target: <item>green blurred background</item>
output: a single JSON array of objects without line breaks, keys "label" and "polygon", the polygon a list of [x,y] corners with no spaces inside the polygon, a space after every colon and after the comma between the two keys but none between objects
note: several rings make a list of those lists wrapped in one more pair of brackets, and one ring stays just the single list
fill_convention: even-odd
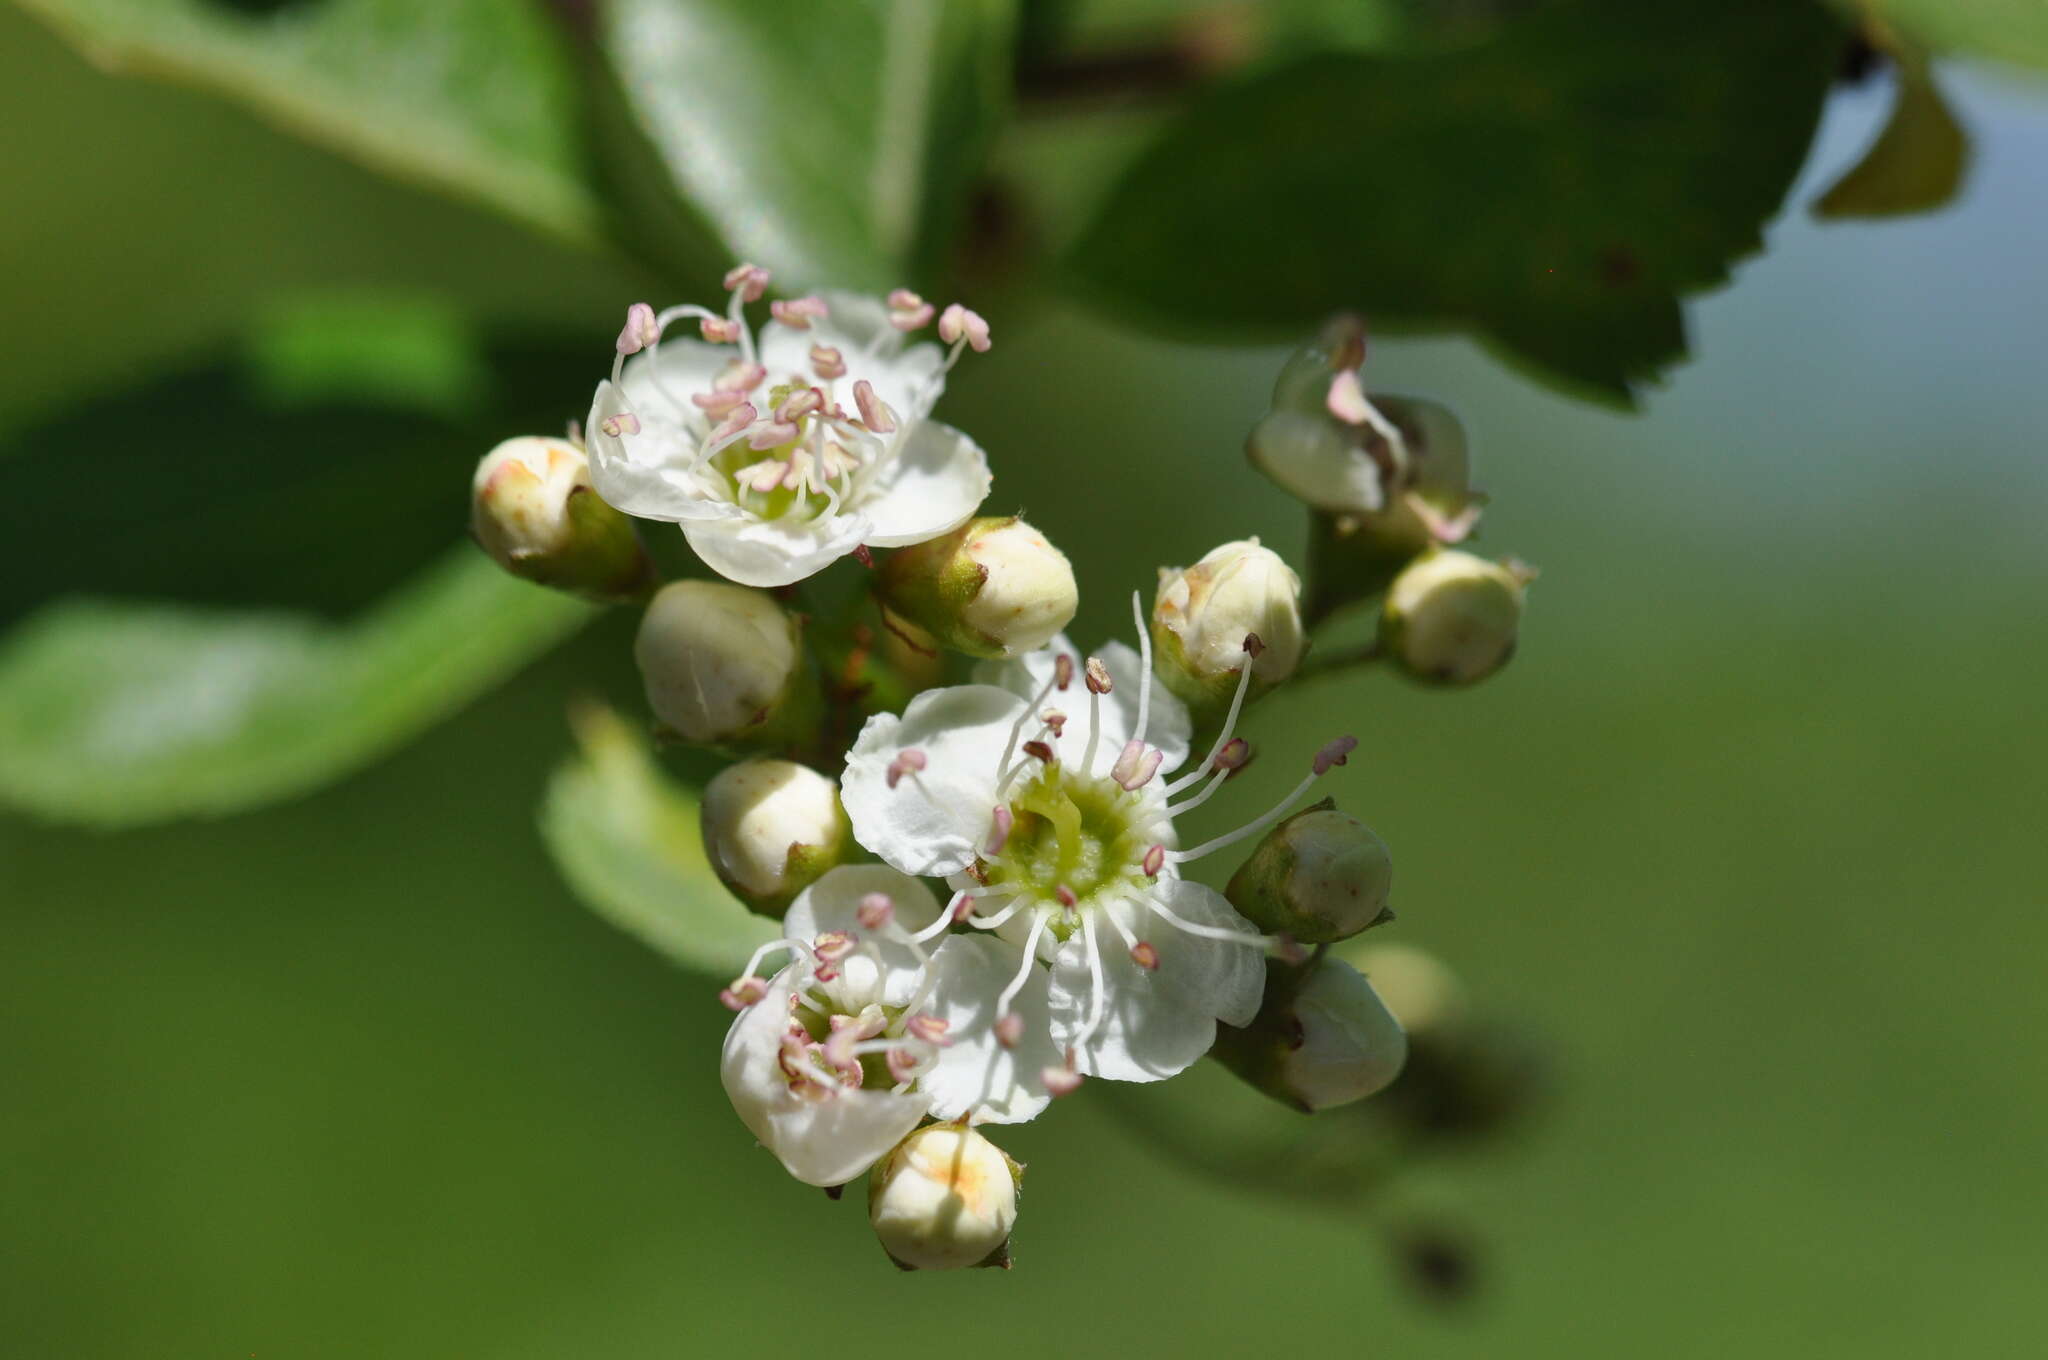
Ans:
[{"label": "green blurred background", "polygon": [[[1553,1099],[1511,1150],[1423,1168],[1388,1213],[1449,1216],[1485,1241],[1483,1289],[1452,1312],[1417,1303],[1367,1221],[1266,1200],[1149,1154],[1092,1092],[1010,1140],[1031,1167],[1015,1272],[899,1278],[873,1248],[862,1213],[783,1178],[727,1111],[711,1058],[727,1018],[710,993],[575,903],[540,850],[533,817],[575,694],[634,704],[626,619],[610,619],[412,748],[315,797],[224,821],[108,836],[0,819],[0,1348],[17,1356],[644,1356],[819,1347],[835,1355],[1353,1352],[1419,1356],[2029,1355],[2047,1249],[2048,1073],[2035,1055],[2048,920],[2039,870],[2048,550],[2038,519],[2048,487],[2048,91],[1995,71],[1945,71],[1978,153],[1966,196],[1940,214],[1874,225],[1814,225],[1802,207],[1858,153],[1884,112],[1882,82],[1839,92],[1766,252],[1689,310],[1695,359],[1629,416],[1551,396],[1457,338],[1380,342],[1375,382],[1453,401],[1475,430],[1492,546],[1544,568],[1515,665],[1469,694],[1428,695],[1383,676],[1335,680],[1256,719],[1268,750],[1303,750],[1339,725],[1363,740],[1336,791],[1396,848],[1398,937],[1438,951],[1491,1007],[1523,1019],[1554,1055]],[[363,286],[440,295],[497,324],[578,328],[592,361],[537,398],[577,415],[639,278],[341,163],[198,95],[104,79],[17,12],[0,8],[0,234],[4,428],[95,407],[138,376],[219,357],[250,318],[291,295]],[[1298,557],[1299,514],[1236,456],[1282,353],[1171,347],[1056,311],[1004,330],[994,354],[962,369],[941,413],[991,448],[1001,500],[1079,551],[1085,640],[1125,627],[1119,596],[1223,539],[1253,533]],[[118,507],[125,490],[83,447],[24,447],[29,482]],[[27,569],[86,551],[13,496],[3,550]],[[470,449],[446,450],[447,529],[458,526]],[[1253,769],[1247,807],[1287,781],[1279,759]]]}]

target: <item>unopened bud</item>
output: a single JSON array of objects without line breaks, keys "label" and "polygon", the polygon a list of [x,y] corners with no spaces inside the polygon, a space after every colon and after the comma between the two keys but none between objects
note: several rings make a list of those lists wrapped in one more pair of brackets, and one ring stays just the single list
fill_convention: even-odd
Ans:
[{"label": "unopened bud", "polygon": [[1302,943],[1319,944],[1345,939],[1393,917],[1387,903],[1393,870],[1387,845],[1368,826],[1335,808],[1332,798],[1289,816],[1270,830],[1228,883],[1225,894],[1235,908],[1267,934],[1285,934]]},{"label": "unopened bud", "polygon": [[585,453],[565,439],[527,436],[505,440],[480,461],[473,478],[472,533],[479,545],[508,572],[523,579],[602,601],[642,596],[652,583],[653,570],[629,518],[605,503],[592,488]]},{"label": "unopened bud", "polygon": [[636,638],[635,651],[650,706],[661,723],[686,740],[702,744],[771,746],[797,739],[811,726],[818,704],[817,678],[801,646],[801,623],[764,591],[722,582],[684,581],[665,586],[649,605]]},{"label": "unopened bud", "polygon": [[1244,665],[1253,667],[1249,695],[1256,696],[1291,678],[1306,648],[1300,609],[1301,580],[1280,557],[1253,538],[1216,547],[1191,567],[1162,570],[1152,613],[1152,627],[1158,676],[1191,708],[1198,724],[1223,713],[1232,701]]},{"label": "unopened bud", "polygon": [[1362,974],[1338,958],[1324,957],[1302,968],[1270,960],[1265,1004],[1250,1026],[1243,1029],[1220,1026],[1213,1054],[1251,1085],[1295,1108],[1309,1113],[1356,1101],[1384,1089],[1400,1073],[1407,1054],[1407,1036]]},{"label": "unopened bud", "polygon": [[701,804],[701,836],[714,872],[730,891],[757,912],[779,918],[796,895],[826,871],[847,860],[854,844],[835,783],[805,766],[781,759],[755,758],[725,768],[706,785]]},{"label": "unopened bud", "polygon": [[960,1124],[939,1124],[913,1131],[869,1173],[869,1217],[882,1247],[898,1266],[907,1270],[943,1270],[985,1266],[1009,1267],[1008,1242],[1017,1213],[1017,1181],[1021,1168],[983,1135]]},{"label": "unopened bud", "polygon": [[947,535],[894,552],[877,572],[877,593],[892,625],[951,649],[986,659],[1012,656],[1041,647],[1070,622],[1078,606],[1078,591],[1070,563],[1036,530],[1017,517],[974,518]]},{"label": "unopened bud", "polygon": [[1440,550],[1417,560],[1400,573],[1389,587],[1380,622],[1380,644],[1389,656],[1410,676],[1428,683],[1454,686],[1475,683],[1502,667],[1514,651],[1525,598],[1524,577],[1510,568],[1459,550]]}]

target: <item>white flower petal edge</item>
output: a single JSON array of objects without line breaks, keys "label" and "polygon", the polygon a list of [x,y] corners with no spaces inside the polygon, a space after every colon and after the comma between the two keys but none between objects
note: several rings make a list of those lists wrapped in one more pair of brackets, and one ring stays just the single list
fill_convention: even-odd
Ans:
[{"label": "white flower petal edge", "polygon": [[969,520],[990,491],[992,480],[984,451],[964,433],[935,420],[921,421],[903,442],[894,460],[881,471],[861,508],[872,524],[864,541],[875,547],[909,546],[947,533]]}]

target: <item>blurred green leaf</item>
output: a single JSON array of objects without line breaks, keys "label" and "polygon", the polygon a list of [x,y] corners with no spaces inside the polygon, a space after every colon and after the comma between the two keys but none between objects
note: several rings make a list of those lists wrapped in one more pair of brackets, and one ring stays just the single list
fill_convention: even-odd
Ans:
[{"label": "blurred green leaf", "polygon": [[888,287],[933,264],[961,218],[965,200],[1010,89],[1011,0],[846,0],[808,8],[801,18],[755,0],[614,0],[602,10],[600,37],[640,126],[682,192],[735,253],[781,271],[796,288],[834,285],[875,290]]},{"label": "blurred green leaf", "polygon": [[1409,57],[1342,54],[1307,59],[1202,97],[1136,162],[1070,258],[1080,282],[1107,305],[1168,328],[1241,337],[1246,327],[1301,330],[1338,308],[1360,308],[1378,324],[1469,327],[1554,381],[1621,400],[1685,354],[1680,296],[1725,281],[1730,262],[1761,246],[1760,224],[1777,209],[1803,158],[1842,45],[1840,25],[1818,4],[1763,0],[1642,5],[1632,0],[1587,0],[1536,14],[1471,47]]},{"label": "blurred green leaf", "polygon": [[595,239],[598,211],[582,175],[575,118],[577,94],[567,56],[542,7],[519,0],[330,0],[264,6],[268,14],[217,0],[18,0],[108,70],[185,81],[247,103],[274,122],[381,170],[479,201],[564,238]]},{"label": "blurred green leaf", "polygon": [[54,819],[119,826],[238,811],[310,790],[370,762],[461,706],[489,685],[560,640],[589,617],[589,607],[505,576],[477,550],[465,544],[359,620],[340,627],[295,614],[222,611],[92,599],[63,600],[34,615],[0,644],[0,802]]},{"label": "blurred green leaf", "polygon": [[776,924],[745,909],[715,878],[700,841],[697,798],[661,770],[644,738],[610,710],[592,707],[574,715],[581,753],[558,770],[550,783],[540,816],[543,838],[572,889],[592,910],[681,966],[722,979],[737,975],[755,948],[779,934]]},{"label": "blurred green leaf", "polygon": [[1897,87],[1888,121],[1868,150],[1813,206],[1815,216],[1825,219],[1886,217],[1930,211],[1951,202],[1961,185],[1971,153],[1968,138],[1938,89],[1924,57],[1904,55],[1899,58]]},{"label": "blurred green leaf", "polygon": [[0,500],[0,537],[7,568],[0,572],[0,621],[64,594],[178,598],[222,605],[305,608],[341,619],[369,606],[433,559],[466,524],[469,477],[477,459],[503,437],[559,431],[583,409],[606,354],[605,337],[593,337],[597,359],[575,345],[482,344],[465,326],[428,308],[406,325],[395,301],[326,299],[316,306],[286,308],[248,339],[242,364],[211,366],[107,394],[0,444],[11,493]]},{"label": "blurred green leaf", "polygon": [[268,307],[254,328],[245,349],[255,385],[268,401],[289,407],[325,401],[371,401],[399,409],[413,409],[454,418],[477,410],[491,386],[482,348],[464,315],[444,299],[352,292],[291,298]]},{"label": "blurred green leaf", "polygon": [[1942,52],[1990,58],[2048,69],[2048,5],[2038,0],[1860,0],[1852,5],[1843,0],[1843,8],[1872,13],[1890,22],[1918,44]]}]

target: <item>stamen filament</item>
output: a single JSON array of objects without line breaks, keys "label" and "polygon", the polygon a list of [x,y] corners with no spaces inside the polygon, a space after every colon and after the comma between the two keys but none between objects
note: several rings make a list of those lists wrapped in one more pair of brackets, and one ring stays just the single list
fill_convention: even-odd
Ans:
[{"label": "stamen filament", "polygon": [[1237,829],[1190,849],[1167,851],[1167,858],[1176,863],[1183,863],[1199,858],[1261,832],[1284,816],[1292,806],[1313,784],[1319,776],[1312,773],[1304,778],[1284,799],[1265,814]]},{"label": "stamen filament", "polygon": [[999,1021],[1011,1012],[1012,1003],[1024,986],[1038,963],[1037,950],[1039,941],[1046,927],[1048,917],[1047,913],[1038,913],[1034,918],[1030,933],[1023,951],[1023,962],[1017,973],[999,996],[996,1012]]},{"label": "stamen filament", "polygon": [[1152,681],[1152,649],[1149,629],[1146,623],[1139,591],[1134,591],[1132,597],[1134,616],[1140,645],[1141,671],[1139,682],[1139,705],[1136,725],[1131,740],[1142,743],[1146,738],[1149,722]]},{"label": "stamen filament", "polygon": [[1196,768],[1167,786],[1164,791],[1169,797],[1203,777],[1212,763],[1232,739],[1253,672],[1253,659],[1247,651],[1232,702],[1219,735],[1210,752]]}]

